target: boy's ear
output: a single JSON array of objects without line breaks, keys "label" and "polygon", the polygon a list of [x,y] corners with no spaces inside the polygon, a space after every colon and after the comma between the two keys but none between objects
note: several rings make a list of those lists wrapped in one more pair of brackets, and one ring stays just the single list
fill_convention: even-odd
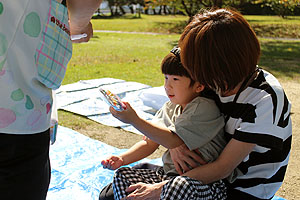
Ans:
[{"label": "boy's ear", "polygon": [[199,93],[203,91],[205,87],[205,86],[201,84],[198,82],[194,83],[196,84],[196,92]]}]

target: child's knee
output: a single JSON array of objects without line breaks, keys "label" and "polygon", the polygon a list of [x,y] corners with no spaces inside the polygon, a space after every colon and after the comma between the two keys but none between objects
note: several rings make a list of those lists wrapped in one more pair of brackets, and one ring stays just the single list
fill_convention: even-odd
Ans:
[{"label": "child's knee", "polygon": [[116,178],[124,176],[124,174],[125,174],[129,173],[127,172],[130,171],[131,168],[127,167],[123,167],[118,169],[117,169],[114,174],[114,178]]}]

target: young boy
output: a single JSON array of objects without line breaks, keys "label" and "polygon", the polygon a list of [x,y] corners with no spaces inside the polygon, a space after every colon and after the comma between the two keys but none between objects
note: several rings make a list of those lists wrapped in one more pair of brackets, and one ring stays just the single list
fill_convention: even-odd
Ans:
[{"label": "young boy", "polygon": [[[110,108],[111,113],[117,118],[125,123],[129,123],[145,135],[146,139],[137,143],[126,152],[118,156],[112,156],[107,159],[102,161],[103,167],[114,170],[122,166],[135,162],[144,158],[151,154],[161,145],[169,149],[174,148],[184,143],[187,145],[190,150],[198,150],[206,162],[212,162],[218,157],[226,144],[223,129],[225,120],[213,100],[202,97],[200,93],[204,90],[204,86],[199,83],[192,80],[188,73],[181,64],[180,59],[180,49],[176,47],[164,58],[161,66],[162,72],[165,76],[165,89],[170,101],[166,103],[158,112],[151,123],[144,120],[139,117],[126,101],[126,110],[120,112]],[[178,175],[176,171],[170,155],[169,150],[167,150],[162,157],[163,161],[163,166],[154,170],[150,169],[136,169],[124,167],[119,169],[115,174],[113,182],[114,199],[122,199],[128,195],[126,189],[131,185],[140,182],[152,184],[164,181]],[[223,197],[219,199],[226,199],[226,189],[223,181],[217,181],[209,186],[214,188],[216,194]]]}]

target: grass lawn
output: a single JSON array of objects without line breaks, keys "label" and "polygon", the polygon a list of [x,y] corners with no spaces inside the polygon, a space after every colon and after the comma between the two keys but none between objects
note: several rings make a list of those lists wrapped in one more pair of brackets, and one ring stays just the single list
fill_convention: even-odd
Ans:
[{"label": "grass lawn", "polygon": [[117,31],[140,32],[145,32],[166,33],[181,33],[188,20],[188,17],[179,15],[170,15],[166,16],[152,15],[144,15],[140,18],[135,17],[135,15],[124,15],[126,16],[115,18],[104,18],[92,19],[92,23],[95,30],[112,30]]},{"label": "grass lawn", "polygon": [[[137,32],[145,32],[168,33],[175,33],[180,34],[188,21],[188,17],[179,15],[170,15],[166,16],[152,15],[144,15],[143,14],[141,18],[137,18],[133,15],[125,15],[124,17],[114,18],[105,18],[93,19],[92,22],[95,30],[107,30]],[[296,38],[300,38],[300,16],[290,16],[284,19],[278,16],[266,16],[246,15],[245,17],[249,22],[254,29],[258,36],[265,37],[279,37]]]},{"label": "grass lawn", "polygon": [[[176,43],[179,38],[179,34],[165,35],[153,35],[133,34],[111,33],[95,33],[94,38],[88,43],[74,45],[73,56],[69,64],[66,76],[63,82],[65,84],[76,82],[76,81],[106,77],[110,77],[122,79],[129,81],[135,81],[147,84],[153,86],[158,86],[163,84],[163,77],[160,71],[160,64],[163,58]],[[286,79],[295,79],[299,80],[300,74],[300,41],[278,40],[266,39],[260,38],[262,53],[260,62],[260,66],[275,74],[278,77]]]},{"label": "grass lawn", "polygon": [[160,71],[160,64],[163,58],[176,43],[179,39],[179,35],[154,35],[132,34],[110,33],[95,33],[93,38],[89,43],[81,44],[75,44],[73,50],[73,56],[69,64],[66,76],[62,84],[66,84],[82,80],[106,77],[110,77],[122,79],[129,81],[141,82],[153,86],[163,85],[163,77]]},{"label": "grass lawn", "polygon": [[280,40],[264,39],[260,38],[262,53],[259,65],[263,68],[269,71],[273,74],[280,79],[288,80],[292,80],[300,82],[300,41],[298,40],[291,41],[287,40]]}]

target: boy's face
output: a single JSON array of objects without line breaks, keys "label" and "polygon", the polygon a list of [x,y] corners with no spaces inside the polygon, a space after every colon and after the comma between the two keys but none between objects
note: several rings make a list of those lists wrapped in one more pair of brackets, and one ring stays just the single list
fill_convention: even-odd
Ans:
[{"label": "boy's face", "polygon": [[199,96],[199,93],[205,88],[198,82],[197,82],[192,86],[190,86],[191,81],[190,78],[183,76],[175,75],[171,75],[165,74],[165,83],[164,85],[166,93],[168,97],[172,103],[181,105],[184,109],[187,104],[192,101],[195,97]]}]

